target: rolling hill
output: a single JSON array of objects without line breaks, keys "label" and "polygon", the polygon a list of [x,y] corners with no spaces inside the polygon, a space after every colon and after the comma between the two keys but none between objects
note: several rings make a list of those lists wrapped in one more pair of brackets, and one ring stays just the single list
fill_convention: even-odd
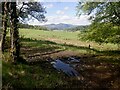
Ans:
[{"label": "rolling hill", "polygon": [[68,24],[61,23],[57,24],[52,24],[42,25],[44,26],[48,28],[48,29],[55,30],[61,30],[71,28],[76,27],[76,25]]}]

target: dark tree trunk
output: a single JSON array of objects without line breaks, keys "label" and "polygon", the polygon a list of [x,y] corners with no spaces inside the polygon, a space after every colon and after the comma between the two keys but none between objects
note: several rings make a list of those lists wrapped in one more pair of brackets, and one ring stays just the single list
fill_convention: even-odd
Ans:
[{"label": "dark tree trunk", "polygon": [[10,25],[11,23],[10,27],[10,31],[11,45],[11,50],[10,51],[12,60],[14,61],[12,62],[16,62],[19,58],[20,51],[19,38],[18,25],[18,18],[16,10],[16,2],[11,2],[10,5]]},{"label": "dark tree trunk", "polygon": [[8,22],[7,15],[7,11],[8,13],[7,8],[7,4],[9,3],[5,2],[2,2],[2,28],[3,28],[1,42],[1,49],[3,54],[5,47],[4,49],[5,45],[6,34],[7,26],[7,20]]}]

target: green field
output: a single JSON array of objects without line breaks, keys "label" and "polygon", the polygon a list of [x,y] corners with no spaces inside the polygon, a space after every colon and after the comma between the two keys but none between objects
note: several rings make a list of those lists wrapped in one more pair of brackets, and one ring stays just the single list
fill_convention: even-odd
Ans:
[{"label": "green field", "polygon": [[78,36],[79,32],[74,32],[60,31],[46,31],[40,30],[26,29],[20,29],[19,32],[20,30],[20,35],[22,35],[26,37],[27,38],[31,38],[36,39],[40,40],[38,39],[52,38],[60,39],[64,40],[68,39],[69,40],[77,40],[78,38]]},{"label": "green field", "polygon": [[[19,30],[20,34],[21,54],[20,53],[21,58],[21,62],[19,62],[16,64],[9,63],[9,57],[8,53],[5,53],[2,70],[3,87],[4,89],[11,88],[63,88],[61,87],[68,88],[116,88],[120,88],[120,80],[119,75],[120,75],[119,71],[120,65],[120,59],[118,47],[117,45],[109,43],[107,44],[104,43],[100,45],[98,43],[79,40],[79,33],[81,32],[76,32],[56,31],[47,31],[39,30],[25,29],[21,29]],[[75,56],[73,57],[78,57],[80,58],[80,62],[76,64],[79,66],[74,68],[81,74],[79,77],[70,77],[66,76],[63,72],[59,72],[55,69],[51,65],[49,60],[55,60],[60,58],[62,59],[66,59]],[[90,43],[91,47],[89,49],[89,45]]]},{"label": "green field", "polygon": [[98,43],[87,41],[83,41],[79,40],[80,36],[79,34],[81,33],[77,31],[78,32],[74,32],[60,31],[45,31],[41,30],[25,29],[21,29],[19,30],[20,32],[20,36],[25,38],[29,38],[39,40],[47,40],[52,41],[57,43],[61,43],[65,44],[65,43],[67,44],[79,46],[83,46],[88,47],[89,45],[90,44],[92,48],[94,48],[100,50],[117,50],[119,48],[118,45],[109,43],[106,44],[104,43],[100,45]]}]

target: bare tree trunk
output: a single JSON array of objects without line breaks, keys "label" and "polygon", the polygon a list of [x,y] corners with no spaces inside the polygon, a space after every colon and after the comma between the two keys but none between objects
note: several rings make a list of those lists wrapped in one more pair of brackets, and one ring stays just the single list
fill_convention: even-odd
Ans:
[{"label": "bare tree trunk", "polygon": [[19,38],[18,25],[18,17],[16,11],[16,2],[11,2],[10,5],[10,25],[11,23],[10,27],[10,31],[11,45],[11,50],[10,51],[12,60],[14,61],[12,62],[16,62],[19,58],[20,51]]},{"label": "bare tree trunk", "polygon": [[7,24],[7,20],[8,22],[7,15],[7,4],[9,3],[5,2],[2,2],[2,25],[3,29],[1,41],[1,49],[3,53],[4,51],[5,47],[4,49],[6,36]]}]

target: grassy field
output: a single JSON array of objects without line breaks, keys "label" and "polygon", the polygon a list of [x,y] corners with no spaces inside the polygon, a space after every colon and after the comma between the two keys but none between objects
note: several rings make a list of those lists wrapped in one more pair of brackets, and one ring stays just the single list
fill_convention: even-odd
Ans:
[{"label": "grassy field", "polygon": [[48,38],[53,38],[65,40],[77,40],[78,38],[78,36],[79,32],[74,32],[73,34],[73,32],[59,31],[46,31],[40,30],[26,29],[20,29],[20,35],[22,35],[27,38],[37,39],[38,40]]},{"label": "grassy field", "polygon": [[[102,44],[100,45],[94,42],[90,42],[80,41],[78,36],[80,32],[75,32],[55,31],[44,31],[40,30],[24,29],[20,29],[21,45],[21,60],[26,62],[19,62],[16,64],[9,63],[9,57],[7,56],[4,57],[2,73],[3,73],[3,88],[7,89],[8,88],[64,88],[95,88],[120,88],[120,77],[119,79],[120,73],[119,74],[120,65],[120,58],[119,54],[120,52],[118,49],[117,45],[111,44],[110,43],[106,44]],[[80,61],[75,68],[81,75],[78,77],[69,77],[64,74],[65,73],[59,72],[53,68],[49,61],[50,60],[54,60],[59,58],[64,59],[65,59],[72,56],[81,58],[80,59]],[[89,49],[89,45],[90,43],[91,47]]]},{"label": "grassy field", "polygon": [[76,31],[78,32],[74,32],[60,31],[45,31],[41,30],[25,29],[21,29],[19,30],[20,32],[21,37],[34,39],[39,40],[47,40],[62,44],[67,44],[71,45],[80,46],[88,47],[89,45],[90,44],[92,48],[94,48],[100,50],[117,50],[119,48],[118,45],[109,43],[106,44],[104,43],[100,45],[99,44],[94,42],[84,41],[79,40],[80,35],[79,37],[80,32]]}]

